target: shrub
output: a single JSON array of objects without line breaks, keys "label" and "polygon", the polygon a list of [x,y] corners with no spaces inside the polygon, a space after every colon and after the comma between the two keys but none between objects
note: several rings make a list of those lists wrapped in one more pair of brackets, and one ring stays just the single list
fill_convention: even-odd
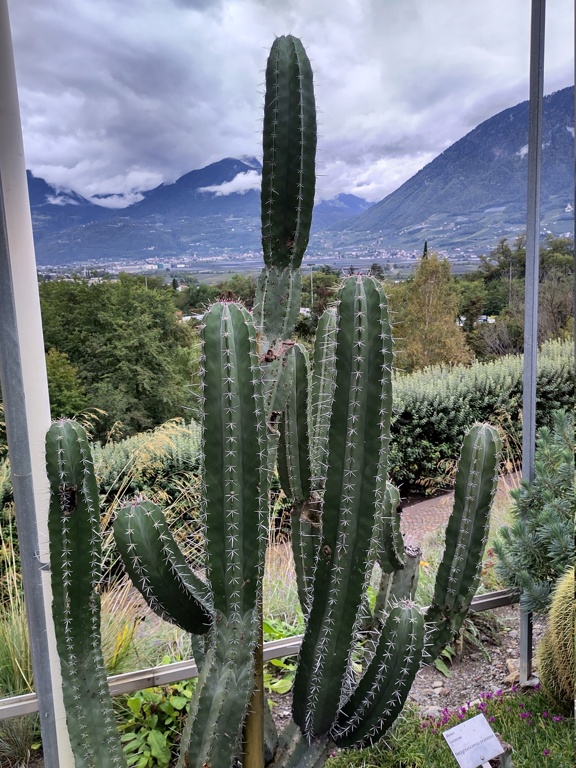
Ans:
[{"label": "shrub", "polygon": [[538,433],[535,462],[535,475],[531,484],[523,481],[520,487],[512,492],[515,503],[511,511],[515,519],[512,525],[502,528],[493,545],[499,559],[497,570],[508,585],[522,589],[521,603],[526,610],[541,612],[546,611],[549,605],[551,592],[556,582],[572,563],[574,555],[573,537],[576,500],[574,489],[574,419],[562,410],[553,414],[553,428],[542,427]]},{"label": "shrub", "polygon": [[[429,368],[407,376],[396,376],[394,391],[395,407],[391,429],[392,439],[390,470],[392,481],[406,492],[438,476],[438,462],[457,458],[463,435],[476,421],[488,421],[496,426],[501,420],[501,415],[506,414],[506,421],[516,433],[509,442],[520,445],[523,366],[523,356],[506,356],[496,361],[463,366]],[[553,411],[563,408],[572,408],[574,400],[574,355],[572,343],[551,342],[543,345],[539,356],[537,388],[537,418],[539,426],[550,424]]]}]

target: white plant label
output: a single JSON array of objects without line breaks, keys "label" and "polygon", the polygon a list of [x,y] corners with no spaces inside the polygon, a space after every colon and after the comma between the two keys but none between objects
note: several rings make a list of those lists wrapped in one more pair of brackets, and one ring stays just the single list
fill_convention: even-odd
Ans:
[{"label": "white plant label", "polygon": [[454,727],[445,731],[443,735],[458,763],[461,768],[477,768],[492,759],[500,755],[505,751],[497,737],[483,714],[479,714],[461,723]]}]

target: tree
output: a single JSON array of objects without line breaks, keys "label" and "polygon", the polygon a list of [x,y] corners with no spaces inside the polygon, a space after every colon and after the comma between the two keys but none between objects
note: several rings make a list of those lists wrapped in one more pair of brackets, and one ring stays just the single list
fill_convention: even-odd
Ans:
[{"label": "tree", "polygon": [[462,329],[457,325],[458,305],[458,292],[451,278],[449,261],[439,258],[436,253],[421,259],[413,278],[391,293],[392,310],[397,313],[397,333],[400,337],[398,343],[397,364],[399,368],[408,372],[431,365],[442,364],[458,364],[470,362],[473,356],[466,343]]},{"label": "tree", "polygon": [[54,348],[50,348],[46,355],[46,360],[50,405],[52,418],[71,417],[85,408],[87,403],[87,398],[76,368],[70,362],[68,356]]},{"label": "tree", "polygon": [[115,424],[121,424],[120,434],[129,434],[150,428],[170,418],[180,415],[186,398],[185,383],[175,362],[177,349],[190,343],[190,329],[178,321],[171,288],[156,279],[121,275],[117,282],[107,281],[91,285],[81,281],[54,281],[40,285],[45,342],[48,351],[54,348],[65,355],[78,372],[78,377],[86,393],[88,407],[98,408],[108,413],[102,422],[99,437],[103,436]]},{"label": "tree", "polygon": [[370,267],[369,273],[374,277],[379,280],[384,280],[384,270],[381,264],[374,262]]},{"label": "tree", "polygon": [[253,275],[234,274],[228,279],[217,284],[218,296],[219,300],[239,301],[245,305],[248,309],[252,309],[254,303],[256,288],[256,279]]}]

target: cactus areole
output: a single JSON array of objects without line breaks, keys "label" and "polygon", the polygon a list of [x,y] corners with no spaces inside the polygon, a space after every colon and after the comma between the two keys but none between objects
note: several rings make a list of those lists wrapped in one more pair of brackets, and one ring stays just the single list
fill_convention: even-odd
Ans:
[{"label": "cactus areole", "polygon": [[[208,310],[202,335],[203,363],[202,469],[206,572],[202,577],[189,567],[157,506],[140,498],[121,510],[114,523],[114,536],[129,575],[152,609],[190,633],[200,675],[181,742],[179,767],[228,768],[242,762],[244,748],[253,768],[264,764],[264,745],[274,767],[322,766],[332,746],[364,746],[380,738],[399,715],[420,665],[432,661],[459,628],[475,592],[497,476],[499,439],[495,428],[476,424],[464,440],[456,481],[454,509],[447,528],[445,553],[438,574],[433,603],[425,614],[413,601],[420,552],[404,547],[397,510],[398,493],[388,481],[388,453],[392,407],[392,341],[386,297],[379,281],[358,274],[344,280],[334,306],[320,319],[311,356],[290,338],[299,307],[300,265],[309,237],[315,182],[316,121],[311,66],[300,40],[288,35],[273,42],[266,73],[262,199],[262,237],[265,265],[260,277],[254,316],[237,304],[217,303]],[[98,584],[101,555],[97,488],[85,433],[77,423],[62,421],[50,428],[45,452],[51,484],[50,531],[54,608],[70,732],[77,765],[102,767],[127,765],[113,718],[101,656]],[[259,743],[243,743],[243,731],[252,696],[262,627],[259,621],[269,502],[269,479],[276,466],[284,493],[293,500],[292,540],[299,594],[306,625],[293,692],[293,721],[279,737],[267,715],[263,727],[245,731],[258,734]],[[383,575],[373,614],[367,602],[367,587],[377,564]],[[362,658],[361,672],[353,660]]]}]

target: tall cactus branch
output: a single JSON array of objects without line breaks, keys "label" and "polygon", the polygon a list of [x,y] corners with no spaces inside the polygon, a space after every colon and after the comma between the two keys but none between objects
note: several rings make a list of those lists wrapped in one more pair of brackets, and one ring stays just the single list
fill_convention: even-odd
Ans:
[{"label": "tall cactus branch", "polygon": [[388,434],[391,410],[391,376],[383,346],[383,338],[389,335],[381,288],[370,278],[352,278],[346,281],[339,294],[336,349],[336,374],[328,441],[329,462],[323,501],[321,542],[316,565],[313,601],[300,656],[300,660],[295,682],[293,711],[295,720],[309,736],[321,735],[328,731],[337,713],[351,673],[351,641],[359,626],[360,610],[371,567],[369,556],[374,530],[379,474],[385,463],[380,451],[383,433]]},{"label": "tall cactus branch", "polygon": [[310,62],[300,40],[290,35],[277,38],[272,46],[266,69],[266,90],[263,131],[262,208],[262,240],[264,263],[268,267],[297,269],[300,265],[309,239],[315,188],[316,114]]},{"label": "tall cactus branch", "polygon": [[89,445],[84,429],[74,421],[62,420],[52,424],[46,436],[46,462],[51,494],[48,521],[53,599],[52,608],[55,626],[57,647],[60,660],[68,730],[77,768],[118,768],[126,765],[110,699],[101,648],[100,619],[101,540],[98,489],[94,473]]}]

